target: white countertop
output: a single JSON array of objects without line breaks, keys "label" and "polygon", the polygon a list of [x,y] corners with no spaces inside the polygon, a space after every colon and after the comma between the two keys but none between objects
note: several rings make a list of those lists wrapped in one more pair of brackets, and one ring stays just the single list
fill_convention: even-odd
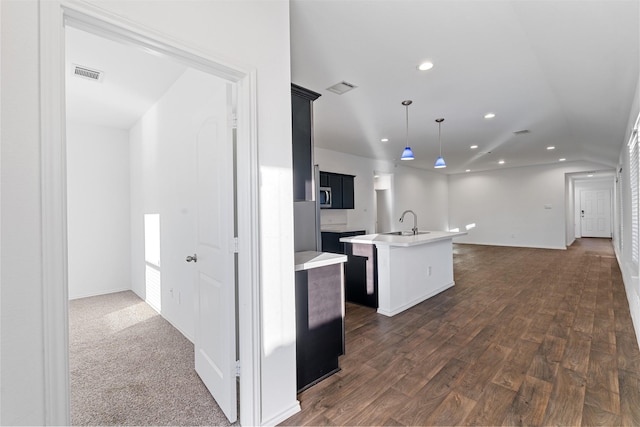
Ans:
[{"label": "white countertop", "polygon": [[325,252],[307,251],[295,252],[295,271],[307,270],[320,267],[341,263],[347,262],[347,256],[343,254],[340,254]]},{"label": "white countertop", "polygon": [[368,244],[407,247],[427,244],[442,240],[451,239],[458,236],[466,235],[467,231],[459,232],[430,231],[425,234],[411,235],[406,236],[402,235],[377,234],[361,235],[350,237],[344,237],[339,240],[342,242],[356,244]]}]

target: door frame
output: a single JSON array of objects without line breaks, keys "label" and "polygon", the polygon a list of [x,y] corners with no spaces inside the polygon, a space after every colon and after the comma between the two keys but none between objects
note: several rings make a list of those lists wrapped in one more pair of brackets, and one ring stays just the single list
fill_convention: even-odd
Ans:
[{"label": "door frame", "polygon": [[595,187],[593,188],[585,188],[579,189],[579,193],[576,198],[577,201],[579,201],[576,211],[576,215],[578,216],[580,224],[579,228],[580,232],[580,237],[584,237],[584,219],[582,210],[583,206],[582,207],[583,196],[585,192],[595,192],[606,191],[608,194],[609,204],[608,202],[607,208],[609,212],[609,234],[608,238],[613,238],[613,205],[612,188],[599,188]]},{"label": "door frame", "polygon": [[43,301],[45,408],[45,425],[70,425],[70,408],[67,251],[65,96],[65,46],[64,29],[65,23],[72,23],[74,27],[147,48],[234,83],[237,88],[237,158],[238,248],[238,342],[242,372],[240,379],[240,418],[243,425],[259,425],[261,420],[260,357],[261,328],[259,290],[259,204],[257,132],[256,69],[236,64],[171,39],[159,32],[127,20],[94,6],[69,0],[39,1],[40,29],[40,112],[42,215]]},{"label": "door frame", "polygon": [[609,206],[610,212],[610,224],[611,238],[615,239],[615,218],[616,212],[615,175],[615,171],[602,170],[604,171],[596,171],[599,177],[595,177],[587,178],[585,173],[574,174],[570,179],[572,188],[570,204],[571,203],[570,217],[567,217],[566,221],[571,221],[572,226],[571,235],[574,239],[582,237],[581,216],[581,195],[582,191],[589,190],[595,191],[600,190],[608,190],[610,194],[610,202]]}]

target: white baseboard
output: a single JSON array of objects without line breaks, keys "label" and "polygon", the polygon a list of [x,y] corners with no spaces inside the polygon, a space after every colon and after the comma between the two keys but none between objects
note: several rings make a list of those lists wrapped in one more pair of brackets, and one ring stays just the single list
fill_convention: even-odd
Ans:
[{"label": "white baseboard", "polygon": [[127,291],[131,291],[133,290],[129,287],[130,288],[117,288],[90,293],[83,294],[77,295],[69,295],[69,300],[72,300],[84,298],[97,296],[110,294],[120,292]]},{"label": "white baseboard", "polygon": [[512,244],[489,242],[456,242],[454,237],[453,244],[470,245],[492,246],[521,248],[542,249],[567,250],[567,246],[548,246],[521,244]]},{"label": "white baseboard", "polygon": [[261,426],[273,426],[277,425],[297,413],[301,411],[301,407],[300,406],[299,401],[296,400],[294,404],[289,408],[281,412],[275,416],[267,420],[263,420]]}]

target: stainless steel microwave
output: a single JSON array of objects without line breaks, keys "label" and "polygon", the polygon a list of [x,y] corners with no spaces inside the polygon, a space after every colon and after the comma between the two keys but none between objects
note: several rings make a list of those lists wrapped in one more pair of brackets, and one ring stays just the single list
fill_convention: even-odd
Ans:
[{"label": "stainless steel microwave", "polygon": [[319,202],[320,208],[331,208],[332,204],[332,199],[331,188],[329,187],[320,187],[319,190]]}]

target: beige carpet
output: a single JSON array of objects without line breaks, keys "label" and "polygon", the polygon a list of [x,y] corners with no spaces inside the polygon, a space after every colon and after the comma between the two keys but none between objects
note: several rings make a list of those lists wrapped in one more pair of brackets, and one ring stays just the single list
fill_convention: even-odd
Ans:
[{"label": "beige carpet", "polygon": [[192,343],[131,291],[70,301],[69,311],[70,333],[71,405],[72,425],[185,425],[202,426],[207,425],[226,426],[230,424],[194,370],[194,348]]}]

